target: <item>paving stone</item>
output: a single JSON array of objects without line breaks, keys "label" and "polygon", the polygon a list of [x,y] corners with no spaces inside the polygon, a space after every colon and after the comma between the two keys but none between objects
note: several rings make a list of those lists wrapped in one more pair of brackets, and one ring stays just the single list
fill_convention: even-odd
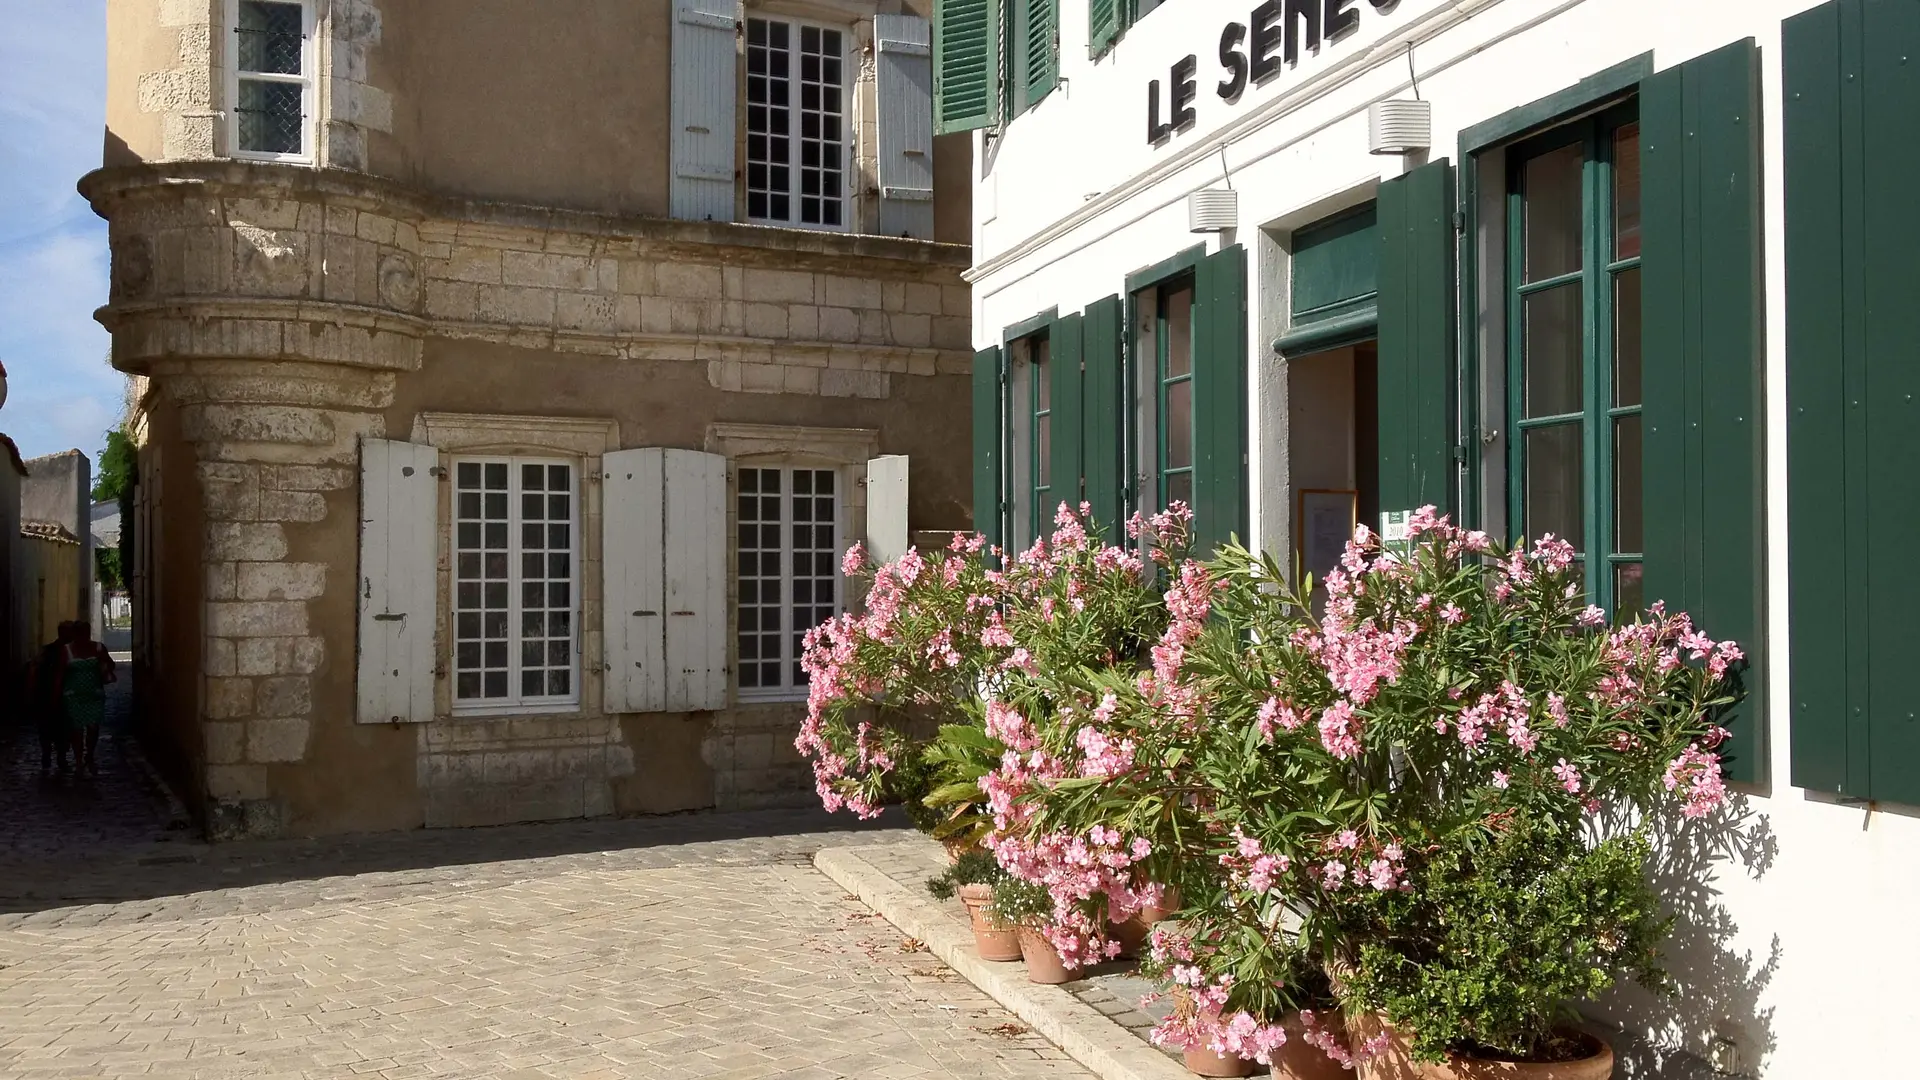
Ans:
[{"label": "paving stone", "polygon": [[815,850],[899,834],[850,829],[815,812],[770,812],[210,846],[181,841],[184,861],[155,862],[138,848],[103,846],[81,859],[41,859],[18,845],[0,859],[0,1075],[25,1080],[59,1077],[679,1077],[713,1080],[963,1077],[967,1080],[1061,1080],[1088,1076],[1033,1033],[1001,1034],[1013,1018],[876,917],[808,865]]}]

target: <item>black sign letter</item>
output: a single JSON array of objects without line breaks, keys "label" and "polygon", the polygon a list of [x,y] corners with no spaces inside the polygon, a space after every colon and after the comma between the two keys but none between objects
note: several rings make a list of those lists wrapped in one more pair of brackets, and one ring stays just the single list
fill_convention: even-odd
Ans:
[{"label": "black sign letter", "polygon": [[1279,24],[1283,10],[1283,0],[1266,0],[1252,12],[1251,74],[1255,83],[1263,83],[1281,70],[1281,60],[1279,54],[1283,41],[1283,33]]},{"label": "black sign letter", "polygon": [[1171,134],[1171,126],[1161,122],[1160,118],[1159,101],[1160,83],[1156,80],[1149,82],[1148,138],[1150,144],[1156,145],[1166,139]]},{"label": "black sign letter", "polygon": [[1171,93],[1171,115],[1173,130],[1184,131],[1193,126],[1197,118],[1193,103],[1197,94],[1197,84],[1195,77],[1197,70],[1197,55],[1190,54],[1172,66],[1170,77]]},{"label": "black sign letter", "polygon": [[1219,48],[1219,60],[1228,73],[1228,78],[1217,85],[1217,92],[1221,98],[1231,104],[1240,98],[1247,86],[1249,75],[1248,60],[1239,47],[1246,39],[1247,26],[1237,23],[1229,23],[1222,32]]},{"label": "black sign letter", "polygon": [[1305,46],[1307,51],[1317,53],[1321,43],[1320,0],[1285,0],[1285,40],[1284,47],[1285,59],[1288,65],[1296,65],[1301,55],[1300,23],[1305,22]]},{"label": "black sign letter", "polygon": [[1358,28],[1360,20],[1359,13],[1348,9],[1357,0],[1325,0],[1323,14],[1323,27],[1326,39],[1330,42],[1338,40]]}]

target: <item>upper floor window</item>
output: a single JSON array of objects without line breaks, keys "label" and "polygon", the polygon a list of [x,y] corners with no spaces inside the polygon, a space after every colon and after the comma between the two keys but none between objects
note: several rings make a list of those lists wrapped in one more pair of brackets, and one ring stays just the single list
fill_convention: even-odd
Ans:
[{"label": "upper floor window", "polygon": [[754,223],[836,229],[847,228],[846,181],[849,147],[846,35],[842,30],[797,21],[753,18],[747,19],[747,213]]},{"label": "upper floor window", "polygon": [[534,707],[572,708],[578,701],[577,636],[578,585],[576,467],[573,461],[529,458],[463,458],[454,462],[453,612],[454,620],[454,705],[458,712],[507,710]]},{"label": "upper floor window", "polygon": [[313,11],[310,3],[285,0],[229,0],[229,15],[233,33],[233,63],[229,65],[230,134],[233,156],[269,160],[309,161],[313,158],[312,135],[314,108]]},{"label": "upper floor window", "polygon": [[1585,567],[1589,601],[1611,610],[1632,611],[1642,607],[1641,570],[1643,553],[1639,130],[1630,105],[1549,132],[1509,152],[1508,412],[1515,437],[1508,441],[1509,532],[1535,540],[1548,532],[1573,544]]}]

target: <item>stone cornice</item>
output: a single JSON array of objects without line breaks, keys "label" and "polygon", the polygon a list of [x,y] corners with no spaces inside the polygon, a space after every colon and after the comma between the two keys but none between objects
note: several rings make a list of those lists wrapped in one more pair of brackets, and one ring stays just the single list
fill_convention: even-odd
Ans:
[{"label": "stone cornice", "polygon": [[609,251],[632,245],[636,253],[671,258],[677,249],[705,261],[714,260],[713,248],[734,248],[758,262],[770,254],[797,268],[856,274],[873,261],[963,271],[972,260],[969,246],[906,239],[717,222],[698,222],[469,199],[433,193],[384,178],[341,170],[263,163],[218,160],[171,162],[99,169],[81,178],[77,188],[100,215],[111,220],[119,204],[187,193],[220,198],[309,198],[380,213],[419,224],[430,222],[573,234],[597,238]]}]

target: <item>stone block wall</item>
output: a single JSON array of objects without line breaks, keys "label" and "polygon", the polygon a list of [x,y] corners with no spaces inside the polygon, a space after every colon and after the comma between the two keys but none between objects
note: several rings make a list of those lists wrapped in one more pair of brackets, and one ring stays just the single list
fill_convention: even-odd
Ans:
[{"label": "stone block wall", "polygon": [[[198,514],[202,596],[169,595],[168,602],[199,604],[200,641],[170,643],[169,676],[197,679],[199,745],[182,747],[204,789],[196,795],[217,835],[269,835],[381,824],[468,825],[613,813],[620,782],[637,778],[635,730],[584,696],[577,716],[436,719],[409,733],[353,723],[360,441],[406,437],[417,416],[395,417],[395,401],[417,399],[426,342],[504,346],[518,354],[687,372],[712,398],[703,425],[732,394],[870,403],[929,397],[909,384],[964,376],[970,369],[965,249],[910,241],[472,204],[349,173],[228,162],[102,170],[82,187],[110,225],[112,299],[103,313],[117,367],[150,381],[146,400],[176,418],[193,492],[169,491],[168,512]],[[811,783],[791,744],[798,705],[738,708],[706,717],[690,767],[711,773],[710,805],[747,808],[801,799]],[[603,403],[502,397],[481,409],[494,414],[605,415]],[[342,809],[376,775],[391,781],[365,794],[384,809]],[[567,447],[593,472],[601,449]]]}]

